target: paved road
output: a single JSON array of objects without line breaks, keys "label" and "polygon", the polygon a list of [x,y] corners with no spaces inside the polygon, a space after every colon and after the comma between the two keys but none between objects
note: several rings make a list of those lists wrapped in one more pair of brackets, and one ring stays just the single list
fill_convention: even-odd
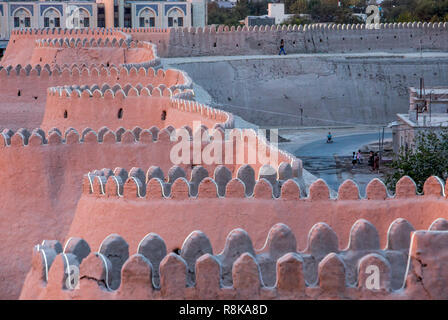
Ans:
[{"label": "paved road", "polygon": [[[325,136],[320,140],[309,143],[301,147],[294,152],[294,155],[302,159],[305,169],[316,176],[325,180],[331,189],[337,191],[341,183],[347,179],[352,179],[358,184],[362,197],[365,193],[365,187],[372,178],[379,177],[376,173],[366,173],[366,170],[352,169],[350,165],[345,165],[340,158],[352,156],[353,151],[357,151],[362,146],[373,142],[378,141],[378,133],[368,133],[366,134],[359,134],[337,137],[335,136],[333,144],[327,144]],[[385,139],[390,139],[392,136],[390,132],[385,134]],[[366,158],[362,166],[366,166]]]},{"label": "paved road", "polygon": [[[307,156],[316,157],[333,157],[334,153],[340,156],[351,156],[353,151],[357,151],[359,147],[378,140],[378,133],[370,133],[364,134],[351,135],[339,137],[334,137],[334,143],[326,143],[326,135],[322,137],[322,140],[312,142],[301,147],[293,153],[299,157]],[[385,133],[385,139],[389,139],[392,137],[391,133]]]},{"label": "paved road", "polygon": [[357,59],[376,58],[387,59],[394,58],[392,59],[400,58],[404,59],[425,58],[448,58],[448,53],[444,52],[418,52],[402,53],[380,52],[363,52],[361,53],[303,53],[283,55],[246,55],[224,56],[207,56],[189,57],[167,58],[161,58],[161,62],[164,67],[172,65],[187,63],[206,62],[216,62],[238,60],[274,59],[285,59],[305,57],[310,57],[310,56],[323,58],[328,57],[332,58],[336,57],[348,59]]}]

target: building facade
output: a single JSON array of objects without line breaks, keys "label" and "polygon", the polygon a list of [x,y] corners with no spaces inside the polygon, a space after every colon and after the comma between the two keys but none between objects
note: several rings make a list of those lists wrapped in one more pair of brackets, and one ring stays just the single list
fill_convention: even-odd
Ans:
[{"label": "building facade", "polygon": [[176,27],[205,26],[207,22],[207,0],[163,1],[90,0],[80,1],[0,1],[0,39],[7,40],[11,31],[16,28],[87,28],[104,27],[109,28],[118,27],[133,28],[154,27],[159,28]]},{"label": "building facade", "polygon": [[414,140],[417,134],[422,131],[430,131],[437,132],[442,130],[448,128],[448,87],[436,87],[421,89],[409,87],[410,99],[410,105],[408,114],[397,114],[397,120],[389,125],[392,129],[393,143],[394,153],[398,153],[404,149],[412,149],[415,147]]}]

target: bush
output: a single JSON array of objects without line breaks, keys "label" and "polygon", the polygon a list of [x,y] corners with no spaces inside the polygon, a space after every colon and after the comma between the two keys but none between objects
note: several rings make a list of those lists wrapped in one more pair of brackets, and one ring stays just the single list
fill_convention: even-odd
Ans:
[{"label": "bush", "polygon": [[433,131],[423,131],[417,134],[414,140],[415,148],[402,149],[396,159],[391,163],[390,167],[394,169],[394,172],[386,176],[386,183],[390,190],[395,190],[395,185],[401,177],[406,175],[412,178],[416,183],[418,191],[422,193],[424,182],[431,176],[437,176],[442,179],[446,179],[448,175],[448,129],[442,129],[442,131],[435,132]]}]

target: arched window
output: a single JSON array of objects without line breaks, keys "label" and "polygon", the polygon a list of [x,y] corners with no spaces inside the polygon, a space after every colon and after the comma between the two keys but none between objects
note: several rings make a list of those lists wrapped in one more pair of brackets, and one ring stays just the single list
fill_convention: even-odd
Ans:
[{"label": "arched window", "polygon": [[184,16],[183,11],[182,11],[178,8],[172,8],[168,13],[168,27],[183,27],[184,25]]},{"label": "arched window", "polygon": [[29,11],[23,8],[20,8],[15,11],[13,16],[14,18],[14,28],[26,28],[31,27],[31,15]]},{"label": "arched window", "polygon": [[118,116],[117,114],[118,119],[122,119],[123,115],[123,110],[121,107],[118,112]]},{"label": "arched window", "polygon": [[44,27],[47,28],[56,28],[60,27],[60,12],[53,8],[50,8],[45,11],[43,16],[44,20]]},{"label": "arched window", "polygon": [[154,12],[148,8],[145,8],[141,10],[139,14],[139,27],[143,28],[146,27],[155,27],[155,18],[156,16]]},{"label": "arched window", "polygon": [[80,9],[80,27],[90,28],[90,16],[88,11],[84,9]]},{"label": "arched window", "polygon": [[165,110],[163,111],[162,112],[161,119],[162,121],[166,120],[166,116],[167,114]]}]

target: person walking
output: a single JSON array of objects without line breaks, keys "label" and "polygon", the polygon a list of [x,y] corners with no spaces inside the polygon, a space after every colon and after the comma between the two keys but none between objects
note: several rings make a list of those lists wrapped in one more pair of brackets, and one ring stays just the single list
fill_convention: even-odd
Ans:
[{"label": "person walking", "polygon": [[356,152],[353,152],[352,161],[352,169],[354,169],[357,162],[357,157]]},{"label": "person walking", "polygon": [[361,150],[358,150],[357,157],[357,162],[358,164],[362,164],[362,159],[363,161],[362,157]]},{"label": "person walking", "polygon": [[284,49],[284,41],[285,40],[281,39],[280,44],[280,48],[279,55],[281,55],[282,51],[285,56],[286,54],[286,53]]},{"label": "person walking", "polygon": [[374,163],[373,170],[379,170],[379,157],[378,153],[375,153],[374,159]]},{"label": "person walking", "polygon": [[369,155],[368,164],[368,165],[373,172],[374,169],[374,155],[373,151],[370,151]]}]

